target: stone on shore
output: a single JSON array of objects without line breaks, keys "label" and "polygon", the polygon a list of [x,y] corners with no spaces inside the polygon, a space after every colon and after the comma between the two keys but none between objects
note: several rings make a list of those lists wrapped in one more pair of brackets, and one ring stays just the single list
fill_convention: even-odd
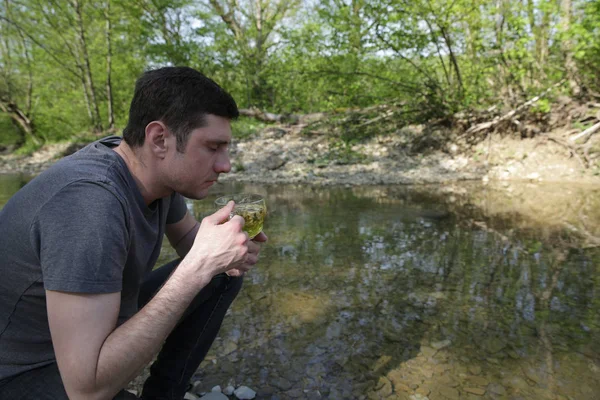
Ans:
[{"label": "stone on shore", "polygon": [[246,386],[239,386],[234,392],[234,394],[238,399],[243,400],[247,400],[254,399],[256,395],[255,391]]},{"label": "stone on shore", "polygon": [[[210,392],[200,398],[199,400],[229,400],[228,397],[219,392]],[[198,399],[198,397],[195,397],[195,399]],[[187,399],[187,397],[184,398]]]}]

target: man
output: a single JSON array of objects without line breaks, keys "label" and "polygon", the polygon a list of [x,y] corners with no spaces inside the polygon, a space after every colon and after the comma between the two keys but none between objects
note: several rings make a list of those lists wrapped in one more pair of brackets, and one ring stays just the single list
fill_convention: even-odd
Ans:
[{"label": "man", "polygon": [[[142,393],[142,399],[182,399],[190,379],[212,344],[227,310],[241,287],[242,275],[256,263],[264,233],[250,241],[242,229],[243,219],[237,216],[228,220],[233,203],[205,218],[200,225],[188,211],[182,196],[203,199],[220,174],[230,172],[228,145],[231,140],[230,121],[239,115],[234,99],[211,80],[191,68],[177,67],[146,72],[138,79],[123,140],[112,136],[91,144],[42,173],[13,196],[0,213],[0,399],[99,399],[128,398],[124,388],[158,354]],[[153,271],[164,233],[181,258]]]}]

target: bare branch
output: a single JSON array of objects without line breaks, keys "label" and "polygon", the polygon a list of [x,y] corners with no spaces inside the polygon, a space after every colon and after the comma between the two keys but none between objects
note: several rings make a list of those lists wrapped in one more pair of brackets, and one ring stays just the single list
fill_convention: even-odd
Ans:
[{"label": "bare branch", "polygon": [[44,45],[40,42],[34,37],[28,33],[28,31],[15,22],[3,16],[0,16],[0,19],[4,20],[12,25],[18,29],[22,33],[26,36],[35,44],[39,47],[46,53],[59,65],[79,79],[81,79],[81,75],[70,67],[64,63],[60,59],[57,55],[52,52]]}]

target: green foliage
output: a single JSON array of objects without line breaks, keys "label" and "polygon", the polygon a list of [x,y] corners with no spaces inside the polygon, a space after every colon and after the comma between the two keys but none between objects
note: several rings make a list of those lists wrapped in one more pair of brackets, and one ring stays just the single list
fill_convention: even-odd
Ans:
[{"label": "green foliage", "polygon": [[535,112],[544,114],[550,112],[551,108],[551,102],[546,98],[542,99],[541,99],[532,107],[532,111]]},{"label": "green foliage", "polygon": [[18,148],[15,152],[15,154],[20,155],[30,155],[40,148],[41,147],[41,143],[36,143],[30,140],[28,140]]},{"label": "green foliage", "polygon": [[236,120],[232,122],[232,132],[233,138],[238,139],[244,139],[252,136],[258,133],[268,126],[267,124],[256,119],[242,116]]},{"label": "green foliage", "polygon": [[18,144],[20,137],[19,133],[17,129],[13,124],[9,116],[5,114],[0,114],[0,146],[8,146]]},{"label": "green foliage", "polygon": [[[442,119],[466,108],[485,108],[502,102],[514,107],[566,77],[583,85],[588,92],[600,90],[600,0],[514,2],[506,1],[459,0],[451,2],[439,0],[368,0],[307,2],[278,0],[201,0],[92,0],[84,2],[21,0],[0,3],[0,98],[3,104],[15,104],[33,123],[34,134],[40,142],[70,139],[75,134],[108,128],[110,98],[117,132],[126,124],[129,105],[136,77],[145,69],[166,65],[188,65],[199,69],[233,94],[241,108],[256,106],[268,112],[302,114],[343,109],[366,108],[383,104],[398,104],[405,116],[397,124]],[[363,120],[338,123],[337,137],[345,143],[354,143],[378,133],[379,124],[356,128]],[[237,138],[253,134],[263,126],[259,123],[241,120],[233,125]],[[543,99],[535,106],[538,112],[548,112],[550,104]],[[560,7],[571,3],[570,14]],[[577,64],[569,67],[569,58]]]}]

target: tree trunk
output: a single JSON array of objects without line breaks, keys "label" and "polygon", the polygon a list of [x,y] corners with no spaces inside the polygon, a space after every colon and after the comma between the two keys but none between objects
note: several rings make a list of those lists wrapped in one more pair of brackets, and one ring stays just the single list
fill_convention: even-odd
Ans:
[{"label": "tree trunk", "polygon": [[[6,89],[8,93],[8,97],[12,99],[12,81],[11,77],[12,71],[12,61],[11,50],[9,40],[9,28],[8,24],[3,23],[1,32],[3,37],[3,44],[4,48],[2,52],[2,60],[3,67],[4,77],[6,84]],[[6,17],[10,19],[10,4],[9,0],[5,0],[5,9]]]},{"label": "tree trunk", "polygon": [[550,13],[547,9],[543,11],[542,20],[539,28],[540,34],[540,53],[539,58],[540,68],[542,71],[544,77],[545,75],[543,67],[546,63],[548,56],[548,45],[550,30]]},{"label": "tree trunk", "polygon": [[464,88],[462,78],[459,66],[455,55],[453,49],[451,40],[448,34],[443,26],[440,26],[440,29],[445,42],[447,47],[449,51],[450,58],[456,74],[459,84],[460,94],[462,98],[462,94],[463,96]]},{"label": "tree trunk", "polygon": [[579,96],[581,92],[581,88],[576,80],[577,68],[573,56],[573,44],[571,39],[569,36],[570,23],[572,8],[571,0],[561,0],[561,17],[560,26],[563,37],[561,43],[561,49],[564,56],[564,66],[566,73],[566,75],[569,85],[571,91],[574,96]]},{"label": "tree trunk", "polygon": [[450,75],[444,61],[442,52],[439,43],[438,39],[432,26],[428,19],[424,18],[424,20],[428,27],[430,32],[431,39],[434,43],[436,47],[439,60],[440,60],[446,81],[449,86],[451,86],[452,82],[450,78]]},{"label": "tree trunk", "polygon": [[106,87],[108,107],[108,129],[112,131],[113,129],[114,131],[115,123],[112,90],[111,76],[112,74],[112,55],[111,32],[112,29],[110,15],[110,8],[111,0],[107,0],[105,12],[106,24],[106,31],[107,53],[106,61],[107,65],[107,76]]},{"label": "tree trunk", "polygon": [[83,21],[81,6],[79,0],[73,0],[72,4],[75,10],[77,22],[78,33],[84,64],[84,71],[85,84],[88,86],[93,115],[93,124],[96,131],[102,131],[102,126],[97,98],[94,84],[91,69],[91,65],[87,49],[87,43]]},{"label": "tree trunk", "polygon": [[82,62],[81,57],[79,50],[76,46],[75,50],[76,54],[75,55],[75,60],[77,68],[81,72],[77,75],[81,83],[85,101],[86,108],[88,115],[88,117],[92,125],[95,126],[94,115],[92,111],[93,106],[92,106],[90,97],[89,90],[85,77],[85,69]]},{"label": "tree trunk", "polygon": [[10,101],[0,100],[0,110],[9,115],[13,123],[18,129],[21,134],[22,139],[20,145],[21,145],[25,142],[27,137],[29,137],[31,141],[37,145],[39,142],[38,138],[34,134],[34,124],[27,116],[18,106],[16,103]]}]

